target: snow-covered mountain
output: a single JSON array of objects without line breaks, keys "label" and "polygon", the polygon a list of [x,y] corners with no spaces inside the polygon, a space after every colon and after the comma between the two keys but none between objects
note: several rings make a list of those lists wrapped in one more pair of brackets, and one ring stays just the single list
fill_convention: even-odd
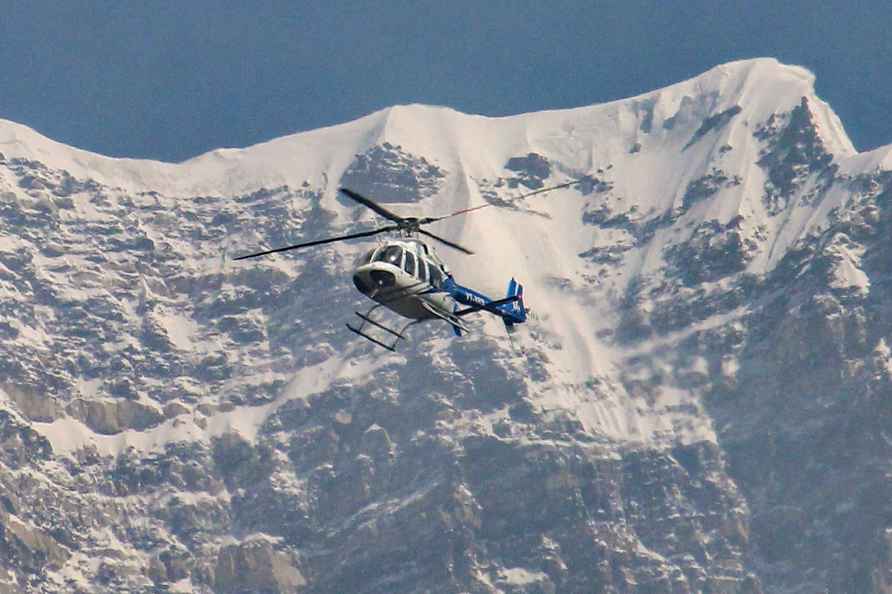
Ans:
[{"label": "snow-covered mountain", "polygon": [[[339,126],[289,136],[244,149],[221,149],[179,164],[108,158],[58,144],[10,121],[0,127],[0,592],[727,592],[892,592],[892,533],[889,424],[892,304],[889,231],[892,218],[892,146],[858,154],[806,70],[760,58],[719,66],[693,79],[634,98],[581,108],[490,119],[422,105],[397,106]],[[496,205],[430,229],[475,249],[476,257],[440,250],[460,282],[499,296],[512,275],[524,282],[532,319],[510,342],[499,322],[479,315],[471,335],[456,339],[445,324],[422,324],[396,355],[359,340],[342,326],[365,303],[350,281],[351,263],[370,243],[338,244],[233,263],[235,255],[371,226],[375,215],[338,195],[340,185],[369,194],[405,216],[436,215],[488,203]],[[585,183],[518,202],[512,196],[572,179]]]}]

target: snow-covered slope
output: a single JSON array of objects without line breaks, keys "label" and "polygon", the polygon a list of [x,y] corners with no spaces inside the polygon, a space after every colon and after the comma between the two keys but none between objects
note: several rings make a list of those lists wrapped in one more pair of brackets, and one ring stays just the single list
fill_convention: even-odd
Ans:
[{"label": "snow-covered slope", "polygon": [[[566,347],[552,353],[546,403],[579,413],[588,428],[618,439],[644,441],[675,431],[661,410],[646,415],[620,388],[601,404],[581,402],[578,387],[593,378],[613,378],[623,356],[597,336],[615,327],[617,300],[626,293],[630,279],[662,276],[669,247],[686,244],[705,220],[724,226],[739,216],[742,236],[761,240],[748,270],[765,274],[786,252],[789,245],[826,221],[826,212],[844,200],[843,192],[824,201],[817,217],[811,205],[793,206],[780,216],[767,212],[763,199],[766,174],[757,164],[763,145],[753,133],[773,115],[791,112],[806,96],[819,138],[829,151],[847,158],[853,151],[836,118],[813,94],[811,75],[800,68],[783,66],[772,60],[754,60],[721,66],[695,79],[633,99],[585,108],[494,119],[418,105],[391,108],[342,126],[292,136],[242,150],[219,150],[177,165],[110,159],[66,148],[12,123],[6,126],[5,158],[38,160],[52,170],[64,170],[74,178],[95,180],[116,195],[161,194],[118,211],[135,222],[137,235],[164,241],[164,228],[139,210],[149,202],[172,203],[211,218],[221,211],[250,222],[251,212],[232,197],[266,188],[305,188],[320,195],[317,207],[333,218],[327,227],[309,228],[302,238],[348,228],[373,216],[337,199],[337,186],[356,158],[378,147],[399,147],[387,156],[396,171],[424,158],[439,174],[424,190],[402,187],[401,191],[418,192],[401,212],[438,214],[483,203],[486,193],[507,198],[526,188],[589,176],[594,180],[581,195],[571,189],[536,199],[529,207],[545,217],[504,209],[488,209],[448,223],[439,231],[475,247],[481,258],[451,257],[452,265],[462,281],[495,293],[512,274],[527,282],[530,305],[548,321],[532,325]],[[264,226],[253,224],[228,227],[225,236],[199,247],[181,241],[170,249],[184,257],[178,275],[213,273],[236,276],[273,268],[288,276],[298,271],[281,255],[265,263],[229,264],[222,257],[270,243]],[[175,308],[152,308],[161,331],[178,350],[194,353],[207,349],[186,301]],[[143,440],[158,446],[169,428],[163,425],[128,439],[81,434],[110,452]],[[114,212],[102,216],[85,192],[59,218],[107,220]],[[576,257],[587,251],[613,250],[630,246],[620,265],[604,266]],[[642,242],[628,227],[645,225],[669,214],[675,219]],[[373,195],[386,199],[400,177],[389,178],[383,169]],[[581,225],[587,212],[605,220],[626,218],[626,225]],[[346,308],[313,322],[320,327],[339,327],[338,319],[351,313]],[[39,319],[33,335],[52,342],[53,323]],[[348,288],[349,258],[345,258],[332,280]],[[191,195],[220,196],[209,208],[188,204]],[[711,430],[699,420],[690,440],[708,437]],[[37,247],[24,238],[8,238],[8,248]],[[710,198],[689,206],[685,203],[696,189]],[[52,201],[52,192],[36,190],[29,199]],[[134,307],[143,298],[135,293],[120,298]],[[62,433],[70,433],[73,420],[57,421]],[[21,185],[7,169],[7,189]],[[404,179],[420,186],[423,170]],[[336,254],[363,247],[324,248]],[[300,384],[283,397],[308,392]],[[671,402],[683,397],[673,392],[664,396]],[[55,426],[44,428],[48,436],[56,435]],[[368,355],[373,362],[383,356],[377,352]],[[169,432],[175,440],[183,431],[179,429]],[[515,158],[517,170],[505,169]],[[288,202],[300,210],[298,198]],[[256,423],[265,416],[250,414]],[[225,413],[228,418],[248,412]]]},{"label": "snow-covered slope", "polygon": [[[781,392],[779,361],[805,366],[789,336],[806,341],[806,313],[815,307],[826,333],[812,339],[841,343],[833,364],[850,371],[799,391],[808,402],[863,380],[855,354],[874,352],[872,383],[888,377],[889,350],[878,333],[840,330],[886,311],[881,243],[892,147],[858,155],[832,110],[814,94],[814,77],[803,69],[760,58],[723,65],[690,80],[634,98],[576,109],[491,118],[422,105],[392,107],[347,124],[293,135],[244,149],[220,149],[179,164],[113,159],[66,147],[12,122],[0,122],[0,401],[5,441],[30,453],[5,459],[5,486],[36,479],[0,516],[11,531],[10,550],[38,552],[8,556],[10,588],[25,587],[24,565],[38,576],[28,588],[150,588],[163,583],[182,591],[416,591],[436,587],[452,592],[614,591],[664,590],[750,592],[840,579],[824,560],[833,557],[829,537],[791,562],[749,522],[787,502],[746,472],[752,435],[814,418],[812,404],[786,408],[758,394],[769,385]],[[366,305],[349,280],[352,260],[368,243],[343,244],[234,263],[234,254],[371,226],[374,215],[337,195],[341,185],[368,193],[404,215],[437,215],[490,202],[497,206],[445,221],[433,231],[475,248],[477,257],[440,251],[461,282],[498,296],[512,275],[524,282],[532,319],[511,343],[497,322],[480,316],[471,335],[455,340],[445,325],[423,325],[397,355],[379,351],[342,329],[353,310]],[[448,572],[437,561],[406,557],[398,522],[417,528],[416,549],[444,528],[425,520],[434,509],[451,509]],[[58,528],[32,507],[40,496],[66,506],[93,506],[120,526],[106,527],[96,515]],[[523,192],[574,179],[585,182],[522,202],[504,203]],[[500,489],[521,490],[531,481],[545,481],[537,500],[501,498]],[[542,513],[546,523],[529,522],[507,537],[507,517]],[[90,560],[105,549],[118,551],[100,567]],[[281,525],[259,516],[260,511],[287,516]],[[138,541],[139,525],[155,534],[151,542]],[[759,409],[740,408],[750,396],[763,402]],[[357,562],[356,546],[374,562]]]}]

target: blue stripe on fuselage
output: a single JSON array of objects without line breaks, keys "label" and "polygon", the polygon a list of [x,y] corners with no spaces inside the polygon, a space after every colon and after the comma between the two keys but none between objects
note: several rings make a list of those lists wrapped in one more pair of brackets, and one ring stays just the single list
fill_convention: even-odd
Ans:
[{"label": "blue stripe on fuselage", "polygon": [[487,296],[471,289],[464,287],[455,282],[453,278],[449,277],[443,284],[442,288],[450,293],[455,300],[462,304],[470,306],[485,305],[493,300]]}]

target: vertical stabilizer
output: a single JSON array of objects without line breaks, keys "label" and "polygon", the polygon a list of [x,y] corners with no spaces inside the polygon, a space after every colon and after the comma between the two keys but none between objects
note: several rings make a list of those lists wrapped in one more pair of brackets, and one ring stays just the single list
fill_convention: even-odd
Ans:
[{"label": "vertical stabilizer", "polygon": [[517,300],[503,305],[501,309],[504,313],[503,320],[507,329],[510,331],[514,324],[522,323],[526,321],[526,309],[523,300],[523,286],[513,278],[509,282],[506,298],[517,297]]}]

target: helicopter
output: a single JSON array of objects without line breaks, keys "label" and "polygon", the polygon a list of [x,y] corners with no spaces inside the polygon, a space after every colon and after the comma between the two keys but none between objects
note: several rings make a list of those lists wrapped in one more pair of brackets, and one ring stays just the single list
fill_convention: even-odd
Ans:
[{"label": "helicopter", "polygon": [[[330,237],[239,256],[233,260],[242,260],[290,250],[301,249],[342,241],[369,237],[385,233],[395,233],[397,237],[367,251],[354,262],[353,283],[357,290],[377,303],[365,312],[354,312],[359,319],[359,325],[345,324],[351,332],[393,353],[400,340],[406,340],[408,328],[424,322],[440,320],[449,323],[456,337],[471,331],[462,318],[476,312],[486,312],[501,318],[509,335],[517,325],[526,322],[528,311],[523,302],[523,286],[513,278],[509,281],[505,298],[495,299],[458,283],[445,263],[427,242],[417,237],[421,235],[468,255],[473,255],[472,251],[459,244],[429,232],[423,227],[432,223],[495,205],[490,203],[460,210],[438,217],[401,217],[373,200],[348,188],[339,188],[341,193],[387,220],[391,224],[360,232]],[[382,307],[410,320],[398,329],[391,328],[371,315]],[[576,180],[559,185],[540,189],[518,196],[515,200],[577,184],[583,180]]]}]

